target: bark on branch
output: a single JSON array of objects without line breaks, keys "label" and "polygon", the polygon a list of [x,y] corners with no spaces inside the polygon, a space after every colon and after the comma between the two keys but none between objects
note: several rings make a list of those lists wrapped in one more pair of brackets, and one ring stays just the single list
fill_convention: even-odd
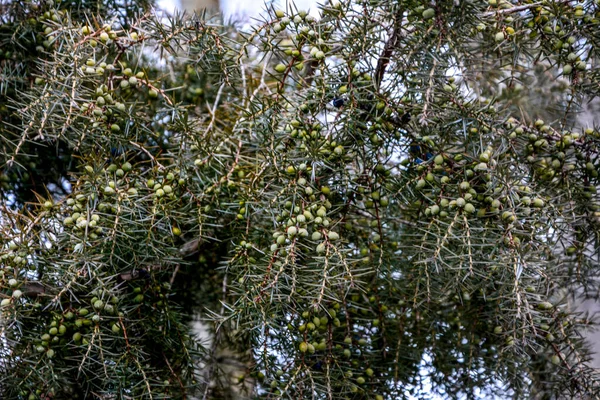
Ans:
[{"label": "bark on branch", "polygon": [[386,42],[382,53],[378,60],[375,72],[375,86],[378,91],[382,81],[385,74],[385,71],[390,61],[393,51],[397,44],[400,37],[401,26],[402,26],[403,9],[400,7],[394,17],[394,26],[389,38]]}]

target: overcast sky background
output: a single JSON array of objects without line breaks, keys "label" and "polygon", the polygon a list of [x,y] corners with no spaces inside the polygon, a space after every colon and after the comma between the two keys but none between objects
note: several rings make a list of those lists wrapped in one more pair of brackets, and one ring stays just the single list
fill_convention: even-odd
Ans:
[{"label": "overcast sky background", "polygon": [[[249,22],[253,17],[257,17],[261,12],[265,10],[265,0],[220,0],[222,10],[227,17],[233,17],[238,20],[243,19],[247,20]],[[303,9],[308,11],[310,9],[311,13],[316,13],[317,9],[316,5],[318,1],[314,0],[295,0],[294,3],[298,9]],[[158,5],[166,11],[172,12],[175,8],[180,6],[179,0],[158,0]],[[280,0],[275,2],[279,8],[286,9],[286,0]]]}]

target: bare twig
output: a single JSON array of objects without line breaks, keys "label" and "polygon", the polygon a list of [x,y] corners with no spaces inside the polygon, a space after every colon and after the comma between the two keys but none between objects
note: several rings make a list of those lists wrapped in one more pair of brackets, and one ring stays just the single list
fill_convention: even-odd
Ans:
[{"label": "bare twig", "polygon": [[501,15],[506,14],[513,13],[526,10],[532,8],[538,7],[538,6],[542,5],[542,2],[537,2],[530,4],[522,5],[504,9],[500,9],[483,13],[482,16],[487,17],[497,15]]},{"label": "bare twig", "polygon": [[383,52],[378,60],[375,72],[375,86],[378,90],[385,74],[385,71],[390,61],[391,56],[400,36],[401,26],[402,21],[403,9],[400,7],[394,17],[394,26],[392,31],[387,41],[384,46]]},{"label": "bare twig", "polygon": [[[483,13],[482,16],[487,17],[497,15],[501,15],[513,13],[523,11],[541,6],[545,3],[543,2],[537,2],[535,3],[527,4],[513,7],[504,9],[500,9]],[[561,4],[567,3],[572,0],[563,0],[556,3]]]}]

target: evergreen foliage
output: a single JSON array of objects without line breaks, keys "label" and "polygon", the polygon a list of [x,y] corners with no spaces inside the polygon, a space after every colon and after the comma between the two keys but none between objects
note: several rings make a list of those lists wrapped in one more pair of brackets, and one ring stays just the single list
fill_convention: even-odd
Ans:
[{"label": "evergreen foliage", "polygon": [[[2,1],[0,12],[1,322],[0,397],[8,399],[313,398],[389,399],[441,397],[446,398],[596,398],[600,392],[597,372],[589,366],[590,352],[583,335],[593,326],[593,318],[577,312],[569,301],[576,296],[596,297],[599,260],[600,200],[597,195],[600,133],[596,127],[577,124],[580,107],[600,94],[600,1],[529,0],[389,1],[325,2],[318,18],[294,8],[269,10],[269,15],[246,31],[209,16],[158,16],[147,1]],[[210,328],[211,341],[198,339],[191,326],[199,314]],[[225,360],[233,358],[239,367],[233,373]]]}]

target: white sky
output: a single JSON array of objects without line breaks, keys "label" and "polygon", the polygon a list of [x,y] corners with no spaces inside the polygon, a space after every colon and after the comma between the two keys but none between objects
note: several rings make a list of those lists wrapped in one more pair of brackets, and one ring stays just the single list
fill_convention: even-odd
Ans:
[{"label": "white sky", "polygon": [[[249,19],[256,16],[265,9],[265,0],[220,0],[221,6],[226,17],[236,16],[239,17],[246,17]],[[316,7],[317,1],[315,0],[295,0],[294,3],[298,9],[310,10],[313,14],[317,11]],[[175,7],[179,7],[181,1],[177,0],[158,0],[158,5],[162,8],[168,11],[172,11]],[[275,1],[279,8],[286,9],[285,5],[289,1],[283,0]]]}]

